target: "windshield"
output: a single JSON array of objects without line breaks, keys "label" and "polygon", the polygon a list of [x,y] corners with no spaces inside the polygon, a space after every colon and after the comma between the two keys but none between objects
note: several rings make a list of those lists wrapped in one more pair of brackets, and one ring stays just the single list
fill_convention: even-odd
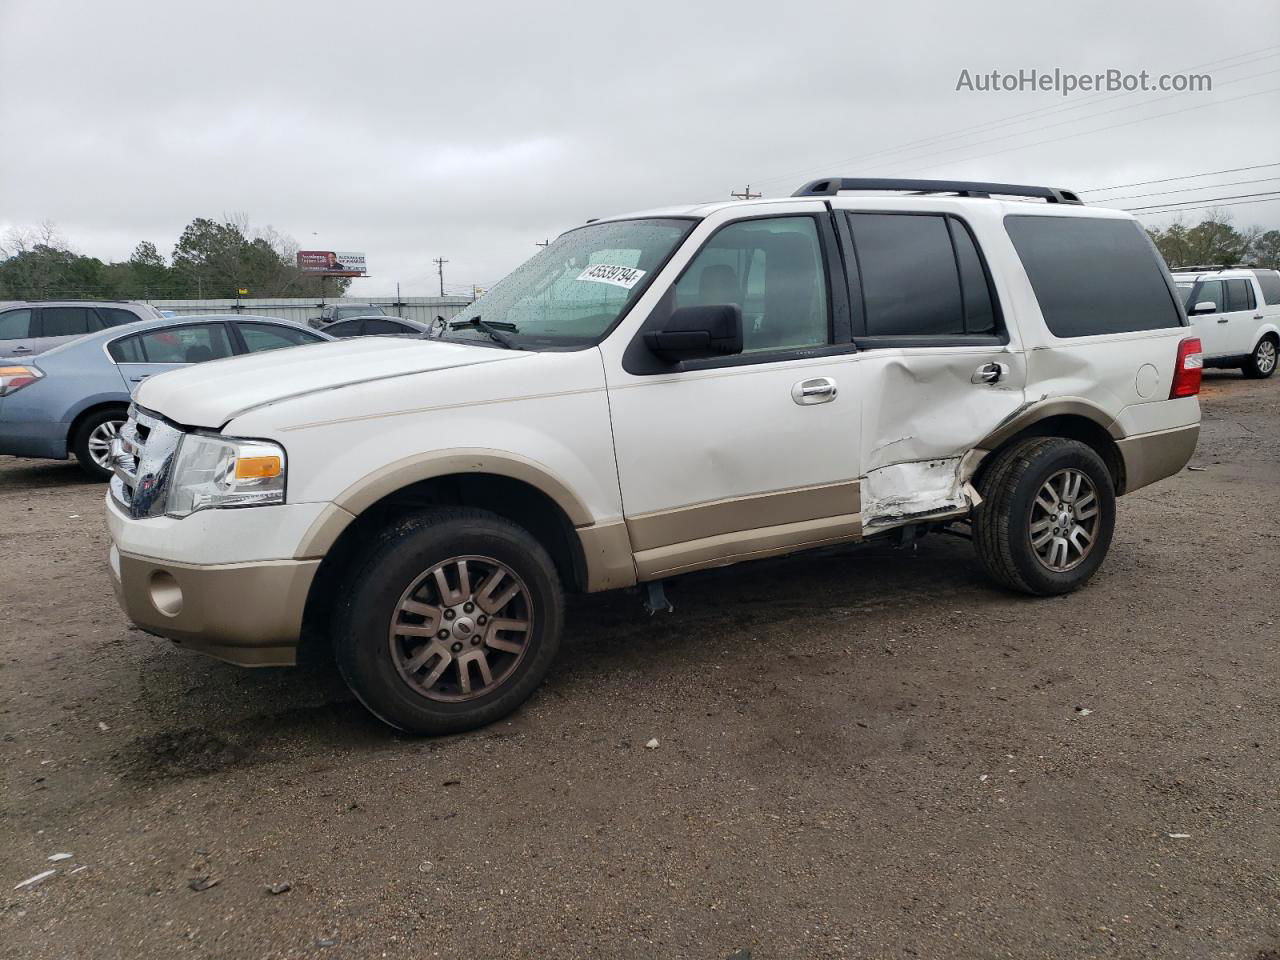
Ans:
[{"label": "windshield", "polygon": [[492,333],[473,323],[476,318],[523,349],[562,349],[595,345],[631,305],[694,224],[694,220],[648,219],[608,222],[583,227],[564,234],[459,313],[444,329],[443,338],[493,342]]}]

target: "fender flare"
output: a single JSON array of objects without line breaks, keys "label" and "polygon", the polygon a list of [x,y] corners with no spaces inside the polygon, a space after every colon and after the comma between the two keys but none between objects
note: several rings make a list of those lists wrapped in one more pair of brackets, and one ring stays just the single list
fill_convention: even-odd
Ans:
[{"label": "fender flare", "polygon": [[419,482],[445,476],[471,473],[501,476],[526,483],[552,499],[566,515],[575,528],[591,527],[596,521],[587,506],[547,467],[517,454],[484,448],[438,450],[410,456],[383,466],[352,484],[335,498],[314,522],[298,546],[295,557],[317,557],[325,555],[348,525],[372,505],[399,490]]}]

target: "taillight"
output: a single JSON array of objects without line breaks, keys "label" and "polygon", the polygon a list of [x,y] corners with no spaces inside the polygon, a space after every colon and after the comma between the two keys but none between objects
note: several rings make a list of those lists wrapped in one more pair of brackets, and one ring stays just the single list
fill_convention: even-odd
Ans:
[{"label": "taillight", "polygon": [[1199,338],[1191,337],[1182,340],[1179,345],[1173,379],[1169,396],[1170,399],[1193,396],[1199,393],[1201,385],[1203,363],[1202,346]]},{"label": "taillight", "polygon": [[0,397],[9,395],[43,377],[43,373],[35,367],[23,366],[0,366]]}]

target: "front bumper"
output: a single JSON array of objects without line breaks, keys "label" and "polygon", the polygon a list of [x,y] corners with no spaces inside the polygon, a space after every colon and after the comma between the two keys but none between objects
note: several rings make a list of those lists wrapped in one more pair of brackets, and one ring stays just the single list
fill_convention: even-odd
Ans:
[{"label": "front bumper", "polygon": [[179,645],[241,666],[285,666],[294,665],[305,603],[320,560],[285,560],[207,565],[190,565],[122,553],[113,543],[110,552],[110,570],[117,598],[126,615],[143,630],[172,640]]}]

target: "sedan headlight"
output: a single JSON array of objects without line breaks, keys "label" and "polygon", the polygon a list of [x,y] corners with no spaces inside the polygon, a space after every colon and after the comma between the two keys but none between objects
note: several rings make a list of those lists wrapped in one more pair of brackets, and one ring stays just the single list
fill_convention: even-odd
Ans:
[{"label": "sedan headlight", "polygon": [[171,516],[182,517],[203,509],[280,504],[285,502],[286,461],[284,449],[276,444],[259,440],[238,440],[192,433],[183,437],[175,460],[165,512]]}]

